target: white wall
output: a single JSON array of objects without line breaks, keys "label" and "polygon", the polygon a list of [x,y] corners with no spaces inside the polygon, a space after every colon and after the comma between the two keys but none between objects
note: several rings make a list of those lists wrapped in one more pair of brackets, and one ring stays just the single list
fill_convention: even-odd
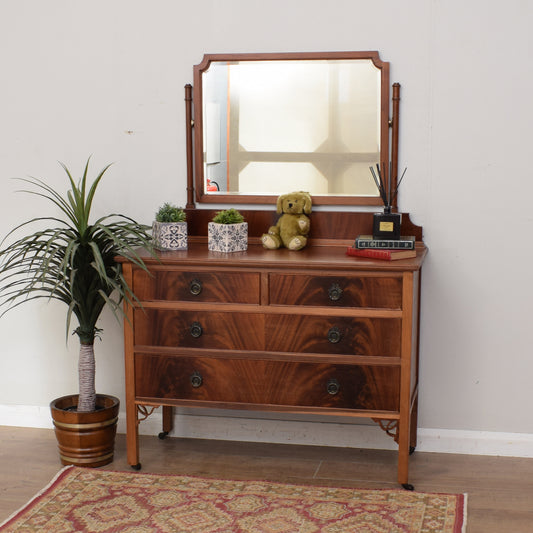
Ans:
[{"label": "white wall", "polygon": [[[149,224],[156,207],[165,200],[185,203],[185,140],[183,86],[192,82],[192,66],[200,62],[204,53],[290,51],[379,50],[383,60],[391,61],[391,80],[402,84],[400,165],[409,167],[401,190],[400,207],[423,227],[430,252],[423,272],[420,421],[421,428],[533,434],[531,387],[533,364],[531,336],[532,283],[530,279],[533,181],[530,168],[533,78],[530,22],[533,18],[533,4],[524,0],[489,2],[482,0],[335,1],[301,0],[197,0],[193,2],[124,0],[4,0],[0,5],[0,235],[41,209],[39,200],[12,192],[18,187],[9,178],[30,175],[42,176],[55,187],[66,185],[57,159],[79,172],[90,153],[95,171],[112,161],[116,162],[101,187],[96,215],[118,210]],[[53,397],[75,391],[76,341],[65,345],[64,308],[43,303],[19,308],[0,319],[0,412],[45,407]],[[123,396],[122,336],[114,319],[105,313],[103,342],[97,344],[98,390]]]}]

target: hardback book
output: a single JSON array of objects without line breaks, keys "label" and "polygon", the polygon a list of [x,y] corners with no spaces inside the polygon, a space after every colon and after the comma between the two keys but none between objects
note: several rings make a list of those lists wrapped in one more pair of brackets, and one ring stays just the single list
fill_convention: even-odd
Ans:
[{"label": "hardback book", "polygon": [[400,237],[400,239],[374,239],[372,235],[359,235],[355,241],[355,248],[360,249],[393,249],[413,250],[415,247],[415,236],[408,236]]},{"label": "hardback book", "polygon": [[368,249],[357,249],[353,247],[347,247],[347,255],[364,258],[382,260],[388,261],[412,258],[416,257],[416,250],[398,250],[376,249],[366,248]]}]

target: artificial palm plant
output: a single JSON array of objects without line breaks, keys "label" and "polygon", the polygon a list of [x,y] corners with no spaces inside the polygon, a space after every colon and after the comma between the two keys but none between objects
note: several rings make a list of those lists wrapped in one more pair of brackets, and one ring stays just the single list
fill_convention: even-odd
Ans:
[{"label": "artificial palm plant", "polygon": [[[46,216],[34,218],[19,225],[11,231],[2,243],[0,251],[0,303],[10,309],[26,301],[42,298],[59,300],[67,305],[66,325],[68,334],[73,314],[77,319],[78,325],[74,332],[78,335],[80,343],[79,362],[79,398],[77,408],[78,412],[94,412],[96,400],[94,342],[101,330],[97,326],[97,321],[105,305],[109,305],[116,317],[120,318],[123,313],[121,303],[124,299],[131,303],[135,298],[122,275],[120,264],[114,262],[117,255],[125,256],[143,268],[147,268],[134,250],[139,247],[151,248],[151,238],[147,231],[148,227],[139,224],[127,216],[115,214],[102,217],[91,223],[90,216],[96,190],[109,165],[102,169],[92,183],[87,182],[90,157],[85,166],[82,178],[76,183],[67,167],[61,163],[68,177],[70,188],[64,196],[38,178],[20,178],[31,187],[22,191],[43,197],[53,203],[61,212],[61,216]],[[37,225],[44,228],[22,237],[16,237],[24,228]]]}]

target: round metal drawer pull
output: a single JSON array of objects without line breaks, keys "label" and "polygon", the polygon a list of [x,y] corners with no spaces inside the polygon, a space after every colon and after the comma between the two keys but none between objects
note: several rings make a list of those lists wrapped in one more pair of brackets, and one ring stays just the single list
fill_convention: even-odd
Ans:
[{"label": "round metal drawer pull", "polygon": [[189,288],[190,286],[190,293],[195,296],[198,296],[202,291],[202,285],[201,281],[197,279],[193,279],[190,283]]},{"label": "round metal drawer pull", "polygon": [[198,338],[203,334],[203,330],[201,324],[198,322],[193,322],[190,327],[190,332],[193,338]]},{"label": "round metal drawer pull", "polygon": [[333,283],[330,287],[328,291],[328,295],[330,300],[333,301],[338,301],[341,299],[343,291],[339,284],[335,283]]},{"label": "round metal drawer pull", "polygon": [[340,384],[337,379],[333,378],[332,378],[330,379],[329,379],[326,386],[328,394],[333,395],[335,395],[339,393],[340,389]]},{"label": "round metal drawer pull", "polygon": [[203,379],[201,375],[198,371],[194,371],[190,377],[190,381],[193,388],[198,388],[202,385],[203,381]]},{"label": "round metal drawer pull", "polygon": [[342,337],[341,331],[340,331],[338,327],[334,326],[328,331],[327,338],[330,343],[335,344],[341,341]]}]

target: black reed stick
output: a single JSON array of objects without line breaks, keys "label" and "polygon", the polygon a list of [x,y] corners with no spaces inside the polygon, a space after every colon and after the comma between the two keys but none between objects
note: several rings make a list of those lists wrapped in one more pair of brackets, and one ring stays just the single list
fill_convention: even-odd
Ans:
[{"label": "black reed stick", "polygon": [[392,206],[391,198],[392,182],[392,162],[390,162],[389,165],[388,184],[388,202],[386,207],[391,208]]},{"label": "black reed stick", "polygon": [[391,201],[391,203],[394,202],[395,199],[398,193],[398,190],[401,183],[406,172],[407,168],[406,166],[400,178],[397,183],[393,197]]},{"label": "black reed stick", "polygon": [[[400,185],[406,173],[407,167],[404,170],[395,187],[394,194],[392,191],[392,161],[389,165],[389,169],[388,180],[385,172],[383,175],[379,164],[376,164],[377,176],[372,165],[369,167],[380,196],[386,209],[391,209],[393,203],[397,196]],[[388,190],[387,193],[386,186]]]},{"label": "black reed stick", "polygon": [[372,174],[375,183],[378,189],[381,198],[385,206],[386,204],[387,206],[387,200],[385,192],[381,178],[381,175],[379,169],[379,165],[376,165],[378,170],[378,175],[377,177],[373,167],[371,165],[369,168]]}]

